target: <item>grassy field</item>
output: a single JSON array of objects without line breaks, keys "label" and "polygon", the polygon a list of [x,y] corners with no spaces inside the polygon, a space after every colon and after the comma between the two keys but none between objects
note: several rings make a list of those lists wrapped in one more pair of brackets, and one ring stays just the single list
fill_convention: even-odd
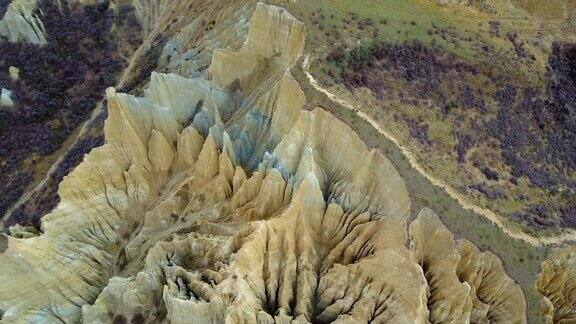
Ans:
[{"label": "grassy field", "polygon": [[[568,38],[576,37],[570,34],[574,29],[566,28],[569,24],[570,10],[576,7],[574,1],[570,1],[574,7],[563,3],[567,1],[519,0],[513,1],[514,5],[507,1],[491,1],[490,6],[495,12],[483,11],[476,8],[457,5],[439,6],[435,0],[312,0],[308,1],[270,0],[266,2],[283,6],[307,25],[309,34],[306,49],[315,54],[320,54],[337,42],[349,43],[370,41],[380,39],[399,42],[416,39],[429,44],[433,43],[468,58],[474,58],[477,54],[472,41],[454,45],[452,41],[430,36],[428,31],[431,26],[450,29],[461,38],[473,37],[476,42],[480,39],[487,41],[498,50],[511,50],[508,40],[490,34],[490,22],[499,21],[502,34],[513,28],[526,37],[536,37],[541,30],[544,37],[548,32]],[[532,8],[533,14],[524,8]],[[546,23],[546,27],[540,25]]]}]

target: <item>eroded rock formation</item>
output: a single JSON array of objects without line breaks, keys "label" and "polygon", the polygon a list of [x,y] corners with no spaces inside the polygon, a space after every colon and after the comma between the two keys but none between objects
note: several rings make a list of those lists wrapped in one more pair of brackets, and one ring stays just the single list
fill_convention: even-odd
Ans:
[{"label": "eroded rock formation", "polygon": [[[501,263],[493,253],[481,251],[468,241],[457,241],[431,210],[425,208],[406,231],[410,202],[404,183],[389,161],[378,151],[370,150],[349,127],[321,108],[304,111],[305,96],[290,72],[302,54],[306,27],[282,8],[258,4],[252,15],[244,44],[239,50],[214,50],[206,78],[187,78],[174,74],[153,73],[142,98],[107,90],[109,115],[105,125],[106,144],[91,151],[82,162],[59,186],[60,204],[43,219],[41,236],[18,228],[12,236],[0,235],[0,303],[5,322],[70,322],[101,323],[134,321],[184,323],[306,323],[311,322],[374,323],[525,323],[525,302],[521,289],[505,273]],[[186,75],[191,67],[182,65]]]},{"label": "eroded rock formation", "polygon": [[6,12],[0,20],[0,39],[5,38],[11,42],[25,42],[33,44],[42,45],[47,44],[44,27],[41,20],[34,12],[36,8],[36,0],[14,0],[9,4]]},{"label": "eroded rock formation", "polygon": [[[256,0],[131,0],[142,29],[142,44],[130,58],[129,65],[125,70],[119,83],[120,88],[130,88],[142,78],[146,78],[151,74],[147,67],[156,66],[165,71],[173,72],[186,77],[199,77],[210,64],[212,52],[217,49],[226,49],[236,51],[241,47],[246,37],[248,20],[251,16],[256,6]],[[121,5],[124,1],[117,1],[117,6]]]},{"label": "eroded rock formation", "polygon": [[537,284],[537,288],[543,297],[543,312],[548,323],[572,323],[576,321],[576,248],[572,247],[555,250],[551,255],[548,260],[544,261],[541,268],[541,272]]},{"label": "eroded rock formation", "polygon": [[11,98],[12,93],[10,90],[3,88],[1,88],[0,97],[0,107],[7,106],[13,106],[14,104],[12,99]]}]

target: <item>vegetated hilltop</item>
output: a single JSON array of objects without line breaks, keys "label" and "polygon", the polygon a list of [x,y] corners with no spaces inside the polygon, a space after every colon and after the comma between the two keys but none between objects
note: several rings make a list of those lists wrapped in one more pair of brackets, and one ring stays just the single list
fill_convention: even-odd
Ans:
[{"label": "vegetated hilltop", "polygon": [[330,6],[324,6],[322,1],[293,2],[285,1],[271,1],[285,6],[310,25],[310,41],[307,48],[312,55],[311,71],[325,86],[377,120],[410,148],[429,172],[453,186],[477,204],[489,208],[502,215],[513,225],[535,233],[546,233],[576,226],[576,72],[576,34],[571,22],[574,2],[517,1],[507,5],[503,1],[441,2],[419,0],[391,1],[333,1]]},{"label": "vegetated hilltop", "polygon": [[302,323],[323,322],[375,322],[416,323],[428,321],[526,323],[526,301],[520,286],[508,276],[499,258],[489,251],[483,252],[468,240],[456,240],[431,209],[423,209],[407,229],[410,201],[403,179],[379,150],[369,150],[351,128],[321,108],[305,111],[306,97],[289,70],[298,63],[304,47],[305,26],[281,7],[246,2],[250,23],[242,47],[237,50],[215,49],[209,67],[192,78],[153,72],[141,98],[107,88],[108,116],[104,125],[105,143],[91,151],[60,185],[60,204],[42,219],[42,235],[16,231],[19,236],[0,234],[0,303],[4,321],[109,323],[114,322],[195,322],[267,323],[297,321]]}]

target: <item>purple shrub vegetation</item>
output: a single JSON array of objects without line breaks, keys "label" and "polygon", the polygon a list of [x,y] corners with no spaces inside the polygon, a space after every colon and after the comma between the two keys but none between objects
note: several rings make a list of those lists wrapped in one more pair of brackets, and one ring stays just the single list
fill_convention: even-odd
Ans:
[{"label": "purple shrub vegetation", "polygon": [[[65,1],[59,6],[52,0],[39,0],[37,13],[42,19],[46,32],[48,44],[42,47],[31,44],[0,42],[0,84],[5,84],[13,93],[14,107],[0,110],[0,182],[4,187],[0,192],[21,192],[32,180],[32,175],[24,176],[19,174],[23,162],[36,154],[43,156],[51,154],[60,148],[65,139],[84,121],[88,118],[92,110],[101,99],[106,87],[114,85],[116,76],[124,66],[124,62],[117,53],[116,42],[110,31],[114,18],[106,3],[74,9]],[[5,194],[0,196],[0,216],[17,199],[20,194]],[[20,69],[20,80],[12,81],[8,74],[8,66],[14,66]]]},{"label": "purple shrub vegetation", "polygon": [[73,144],[66,154],[41,191],[36,192],[32,199],[36,203],[30,204],[22,205],[11,213],[6,220],[6,227],[15,224],[31,225],[39,228],[40,224],[40,220],[42,216],[50,212],[57,204],[60,200],[57,193],[58,187],[63,178],[70,173],[71,170],[81,162],[85,154],[89,153],[92,148],[100,146],[104,144],[104,139],[102,134],[95,135],[86,135]]},{"label": "purple shrub vegetation", "polygon": [[470,188],[482,193],[483,194],[489,199],[500,199],[507,198],[507,196],[505,192],[501,189],[496,187],[490,186],[486,183],[482,182],[484,183],[479,183],[471,185]]},{"label": "purple shrub vegetation", "polygon": [[452,55],[430,47],[418,41],[414,41],[404,44],[397,44],[386,42],[376,42],[369,45],[357,47],[346,53],[340,46],[327,55],[327,61],[341,69],[339,81],[350,88],[366,87],[372,90],[380,99],[387,99],[391,95],[388,87],[382,77],[383,72],[393,80],[400,81],[411,90],[412,97],[398,96],[407,103],[411,103],[411,99],[431,100],[439,106],[446,105],[449,96],[441,90],[443,81],[450,75],[458,75],[462,77],[469,74],[477,75],[479,71],[476,66],[465,62]]},{"label": "purple shrub vegetation", "polygon": [[516,100],[516,89],[510,86],[504,88],[497,92],[496,97],[500,104],[500,109],[497,117],[487,125],[492,135],[500,140],[503,154],[512,169],[512,174],[516,177],[527,176],[533,185],[551,189],[564,183],[566,179],[566,172],[572,172],[576,170],[576,62],[576,46],[567,44],[554,44],[552,54],[549,60],[548,85],[544,91],[528,87],[524,89],[520,100]]},{"label": "purple shrub vegetation", "polygon": [[488,167],[483,167],[481,170],[482,172],[488,180],[498,181],[500,177],[499,176],[498,172]]},{"label": "purple shrub vegetation", "polygon": [[[516,85],[515,79],[502,71],[505,57],[491,51],[485,65],[480,65],[479,61],[465,61],[436,47],[431,47],[416,41],[401,44],[382,42],[359,46],[348,51],[341,47],[336,48],[327,56],[326,61],[336,73],[331,73],[331,78],[351,89],[366,87],[380,100],[396,100],[425,109],[434,109],[445,119],[450,118],[455,124],[453,132],[458,141],[454,148],[459,163],[465,162],[467,153],[476,144],[491,138],[499,140],[501,153],[511,171],[510,183],[517,184],[520,177],[527,177],[533,186],[556,192],[561,188],[567,189],[563,201],[576,201],[576,184],[574,178],[576,170],[576,44],[564,43],[553,43],[545,85]],[[396,120],[403,120],[409,127],[410,135],[424,145],[431,145],[425,121],[399,115]],[[554,217],[541,212],[526,211],[521,216],[515,215],[536,227],[558,225]],[[530,55],[519,36],[509,32],[506,37],[514,46],[517,56],[527,59]],[[572,209],[557,209],[547,206],[563,220],[576,223]],[[502,176],[484,165],[478,167],[488,180],[498,181]],[[484,118],[467,119],[467,110],[473,110],[485,116],[497,116],[489,121]],[[428,33],[444,35],[448,40],[452,38],[451,31],[433,27]],[[497,90],[489,93],[481,86],[482,82],[492,83]],[[488,197],[500,196],[481,186],[475,187]]]},{"label": "purple shrub vegetation", "polygon": [[465,161],[467,152],[473,147],[475,143],[474,139],[471,135],[467,134],[457,134],[458,141],[455,148],[457,153],[458,157],[457,159],[459,163],[464,163]]},{"label": "purple shrub vegetation", "polygon": [[4,16],[10,3],[11,3],[11,0],[0,0],[0,18],[1,20]]}]

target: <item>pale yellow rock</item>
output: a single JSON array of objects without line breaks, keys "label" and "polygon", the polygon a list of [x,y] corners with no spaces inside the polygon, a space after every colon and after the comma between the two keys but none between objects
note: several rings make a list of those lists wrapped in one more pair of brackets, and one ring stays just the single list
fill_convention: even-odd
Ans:
[{"label": "pale yellow rock", "polygon": [[13,100],[11,98],[11,91],[7,90],[9,89],[1,88],[0,97],[0,107],[4,106],[7,107],[13,106],[14,104]]},{"label": "pale yellow rock", "polygon": [[536,286],[538,290],[543,297],[543,313],[548,323],[571,323],[576,322],[576,248],[572,247],[566,247],[554,251],[547,260],[542,263],[539,277]]},{"label": "pale yellow rock", "polygon": [[[253,10],[246,39],[237,51],[219,50],[214,54],[207,77],[190,79],[172,74],[154,73],[143,98],[107,90],[109,114],[105,124],[105,145],[91,151],[82,162],[60,185],[58,207],[42,219],[43,235],[24,239],[0,234],[0,283],[0,305],[6,323],[67,322],[101,323],[120,322],[209,323],[307,323],[324,322],[347,323],[463,323],[490,320],[503,323],[525,323],[524,294],[506,274],[497,257],[463,241],[457,247],[449,231],[432,211],[425,209],[406,231],[411,202],[403,181],[390,162],[378,151],[368,149],[351,128],[323,109],[302,110],[306,97],[289,71],[298,60],[304,45],[305,26],[281,8],[259,4]],[[155,34],[167,11],[183,6],[182,1],[139,1],[140,14],[149,18],[145,33]],[[220,2],[197,1],[200,7],[220,8],[235,23],[239,17]],[[247,3],[233,2],[240,9]]]},{"label": "pale yellow rock", "polygon": [[34,12],[36,8],[36,0],[14,0],[9,5],[3,17],[0,21],[0,36],[6,38],[11,42],[24,42],[39,45],[43,45],[47,44],[44,27],[42,22],[38,16]]},{"label": "pale yellow rock", "polygon": [[465,282],[460,282],[456,272],[460,257],[451,233],[441,222],[438,216],[431,209],[423,209],[418,217],[410,226],[411,250],[418,263],[422,268],[430,289],[428,297],[428,303],[430,311],[430,322],[435,323],[461,323],[469,320],[472,308],[471,287]]},{"label": "pale yellow rock", "polygon": [[[247,39],[239,52],[216,50],[213,55],[213,59],[209,71],[215,84],[224,87],[228,86],[238,79],[243,90],[249,92],[254,90],[256,84],[261,83],[261,79],[272,79],[280,77],[284,74],[289,66],[293,66],[300,57],[304,48],[305,26],[281,7],[258,5],[251,19]],[[274,24],[282,27],[277,29],[266,28]],[[267,71],[260,68],[271,66]],[[257,80],[254,75],[258,76]]]},{"label": "pale yellow rock", "polygon": [[[202,75],[211,62],[212,52],[216,49],[227,49],[236,51],[240,48],[246,37],[248,21],[256,5],[256,0],[133,0],[129,3],[134,6],[136,15],[142,27],[142,35],[143,43],[135,52],[119,81],[120,87],[130,84],[139,77],[143,65],[147,65],[147,60],[156,58],[149,57],[150,48],[161,50],[161,55],[158,61],[158,66],[186,77],[195,77]],[[113,5],[119,8],[126,0],[115,1]],[[162,49],[163,39],[168,40]]]},{"label": "pale yellow rock", "polygon": [[460,259],[456,272],[460,280],[467,283],[471,288],[472,304],[473,302],[472,312],[470,316],[471,321],[478,323],[526,323],[526,303],[520,286],[514,282],[511,278],[506,275],[501,261],[496,255],[488,251],[482,252],[470,242],[466,240],[460,240],[458,244]]},{"label": "pale yellow rock", "polygon": [[170,168],[172,164],[174,158],[174,154],[170,144],[162,134],[161,132],[152,129],[152,135],[148,143],[148,157],[154,167],[159,171],[163,172],[167,172]]},{"label": "pale yellow rock", "polygon": [[17,81],[19,79],[19,75],[20,71],[17,67],[11,66],[9,68],[9,74],[12,81]]}]

